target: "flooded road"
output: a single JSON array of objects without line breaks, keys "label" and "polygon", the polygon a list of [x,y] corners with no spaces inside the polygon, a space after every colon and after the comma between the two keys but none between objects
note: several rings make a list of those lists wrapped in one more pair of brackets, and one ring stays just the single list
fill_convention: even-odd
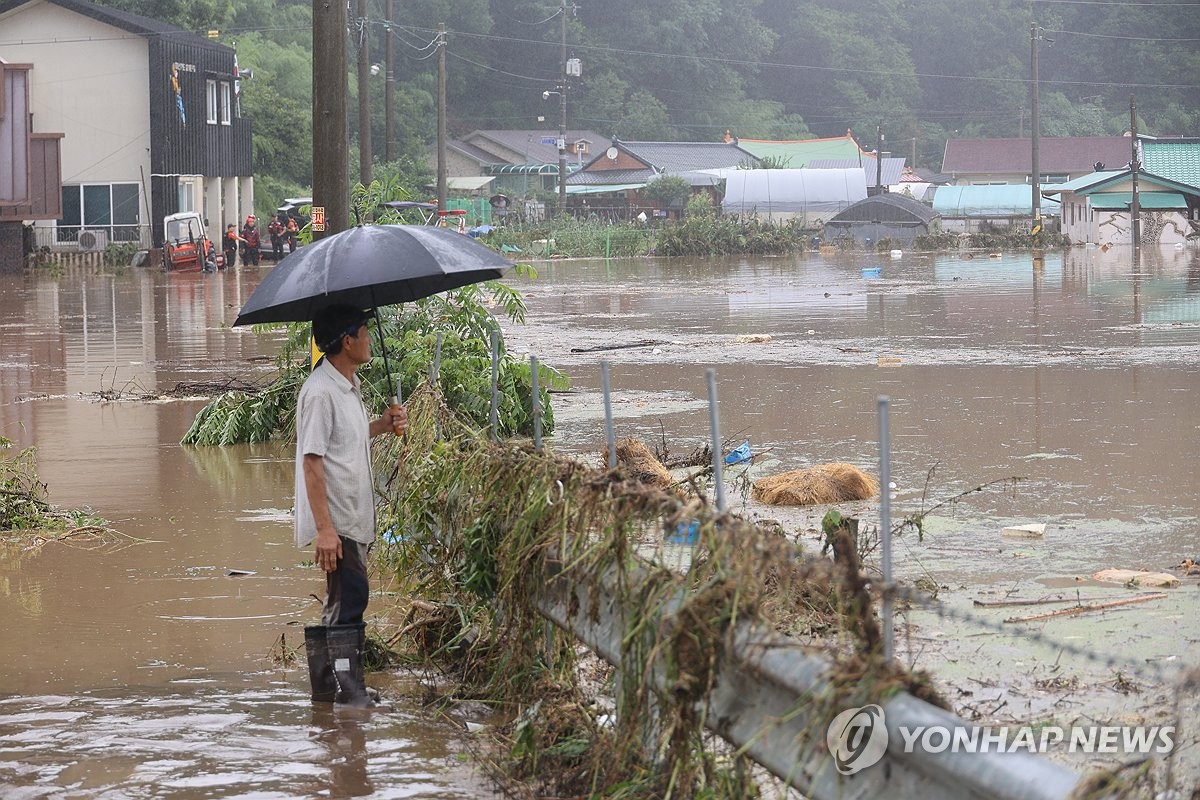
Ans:
[{"label": "flooded road", "polygon": [[[417,682],[403,677],[372,677],[393,703],[394,711],[358,721],[315,712],[308,699],[301,624],[317,619],[324,582],[291,541],[292,448],[276,444],[227,448],[185,448],[177,445],[204,400],[103,401],[101,391],[131,397],[173,392],[180,384],[256,379],[269,364],[270,343],[252,333],[227,327],[265,270],[213,275],[125,271],[112,277],[90,273],[3,279],[0,289],[0,349],[4,379],[0,384],[0,433],[23,446],[37,446],[37,467],[53,503],[65,507],[90,507],[123,534],[148,541],[119,548],[49,543],[35,551],[3,550],[0,571],[0,795],[6,798],[307,797],[445,798],[487,796],[457,756],[463,745],[453,728],[420,707]],[[276,659],[281,637],[288,648],[300,648],[299,663],[286,668]]]},{"label": "flooded road", "polygon": [[[819,549],[822,509],[766,507],[747,498],[748,481],[816,463],[845,460],[877,475],[879,462],[877,397],[890,396],[892,521],[941,505],[926,517],[923,540],[910,532],[895,543],[897,576],[932,597],[906,614],[896,651],[908,664],[929,670],[960,715],[983,722],[1171,719],[1179,696],[1173,688],[1180,669],[1200,665],[1200,635],[1192,624],[1200,581],[1175,567],[1200,552],[1200,256],[1193,250],[1147,251],[1136,269],[1128,250],[1077,249],[1034,260],[1030,254],[801,256],[775,259],[540,263],[541,280],[529,286],[529,325],[508,329],[509,347],[563,369],[575,379],[575,393],[555,397],[557,447],[595,457],[605,446],[599,360],[609,360],[616,432],[683,455],[709,440],[705,369],[717,371],[721,433],[735,445],[747,438],[762,460],[727,472],[729,505],[754,518],[775,519],[811,550]],[[1005,623],[1006,618],[1064,607],[980,608],[975,602],[1060,596],[1111,600],[1135,590],[1090,579],[1106,567],[1167,572],[1183,580],[1165,599],[1113,611],[1025,624]],[[1197,733],[1191,730],[1175,773],[1200,786]],[[1042,540],[1002,539],[1002,527],[1044,522]],[[878,525],[878,502],[846,505],[870,527]],[[1078,770],[1097,765],[1077,756],[1065,759]],[[863,277],[869,267],[880,267],[879,277]]]},{"label": "flooded road", "polygon": [[[1019,477],[940,508],[927,519],[924,542],[907,535],[897,547],[900,573],[938,585],[946,608],[970,609],[974,599],[1082,588],[1087,595],[1127,591],[1094,585],[1087,576],[1104,567],[1164,570],[1200,553],[1200,482],[1194,466],[1200,443],[1200,260],[1193,251],[1150,252],[1135,271],[1127,253],[1078,249],[1034,263],[1030,256],[797,257],[743,260],[570,261],[539,264],[540,280],[514,282],[528,297],[528,325],[506,327],[509,348],[567,372],[576,391],[555,397],[556,449],[593,455],[604,442],[599,360],[611,362],[617,435],[667,442],[680,455],[708,440],[705,368],[716,368],[723,434],[747,440],[764,458],[749,469],[750,479],[824,461],[848,461],[874,473],[878,463],[876,397],[890,395],[895,519],[988,482]],[[316,618],[322,581],[291,542],[291,447],[277,444],[228,448],[184,448],[177,444],[204,400],[101,400],[98,393],[165,394],[181,384],[256,378],[269,368],[270,341],[228,326],[266,269],[205,276],[134,271],[0,278],[0,434],[37,449],[38,471],[56,505],[92,508],[124,534],[149,541],[120,549],[50,545],[0,560],[0,781],[7,797],[477,797],[483,792],[455,754],[464,748],[453,729],[405,699],[420,694],[409,678],[390,679],[395,712],[352,723],[314,715],[300,666],[283,667],[269,656],[279,642],[300,646],[300,624]],[[998,688],[955,697],[960,709],[986,699],[1025,719],[1063,697],[1034,688],[1062,654],[935,615],[915,614],[904,657],[953,680],[992,681]],[[1190,625],[1199,581],[1192,576],[1163,601],[1078,622],[1048,622],[1040,632],[1130,661],[1197,664],[1200,644]],[[1112,665],[1075,658],[1064,669],[1105,705],[1068,701],[1080,713],[1162,713],[1162,694],[1111,692]],[[760,507],[731,488],[730,503],[754,516],[775,518],[809,542],[822,512]],[[1025,521],[1048,524],[1044,541],[1001,540],[1000,527]],[[1029,686],[1004,687],[1016,672],[1029,678]],[[869,266],[881,266],[880,278],[861,277]],[[866,520],[878,506],[857,505]]]}]

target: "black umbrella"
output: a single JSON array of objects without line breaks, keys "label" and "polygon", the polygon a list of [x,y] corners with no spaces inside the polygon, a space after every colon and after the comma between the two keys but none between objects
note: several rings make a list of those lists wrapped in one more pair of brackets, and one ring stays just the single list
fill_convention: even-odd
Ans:
[{"label": "black umbrella", "polygon": [[239,313],[234,326],[272,322],[311,321],[317,311],[336,302],[365,309],[412,301],[448,290],[501,277],[501,271],[512,265],[505,257],[466,236],[450,230],[425,226],[372,225],[353,228],[321,239],[286,256],[263,279]]},{"label": "black umbrella", "polygon": [[[284,257],[259,284],[234,321],[234,326],[273,322],[311,321],[319,310],[335,303],[367,308],[413,301],[455,288],[499,278],[502,270],[512,266],[507,259],[467,236],[445,229],[424,226],[373,225],[352,228],[319,240]],[[381,344],[389,383],[391,379],[380,330]]]}]

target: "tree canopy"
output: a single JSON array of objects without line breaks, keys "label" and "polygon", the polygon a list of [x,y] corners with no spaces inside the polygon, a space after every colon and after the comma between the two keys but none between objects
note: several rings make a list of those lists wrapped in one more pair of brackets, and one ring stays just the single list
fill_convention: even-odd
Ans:
[{"label": "tree canopy", "polygon": [[[429,162],[436,131],[436,45],[438,24],[447,26],[448,127],[451,137],[490,128],[557,130],[558,98],[543,99],[543,92],[561,90],[563,13],[568,57],[581,59],[583,74],[567,84],[569,125],[628,140],[716,141],[727,131],[744,138],[798,138],[842,135],[850,128],[864,145],[873,146],[877,126],[896,148],[919,165],[938,169],[947,137],[1029,135],[1032,25],[1038,32],[1041,131],[1047,136],[1120,134],[1129,127],[1129,98],[1136,95],[1140,132],[1158,135],[1200,134],[1200,18],[1191,2],[1076,3],[934,0],[663,0],[655,5],[623,0],[557,5],[550,0],[403,0],[393,21],[386,20],[386,0],[371,0],[366,20],[352,18],[347,75],[354,103],[353,66],[361,27],[375,63],[382,63],[389,36],[396,50],[394,94],[397,154],[413,163]],[[263,187],[283,192],[306,187],[311,180],[311,5],[297,0],[107,0],[107,3],[197,31],[220,30],[219,41],[238,47],[240,66],[254,68],[256,78],[243,84],[243,105],[254,124],[255,169]],[[372,133],[377,161],[384,153],[383,71],[371,87]],[[357,114],[351,113],[351,141],[358,142]]]}]

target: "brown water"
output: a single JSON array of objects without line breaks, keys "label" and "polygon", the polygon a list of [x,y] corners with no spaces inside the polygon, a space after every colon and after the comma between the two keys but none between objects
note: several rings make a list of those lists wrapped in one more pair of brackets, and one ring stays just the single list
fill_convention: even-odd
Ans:
[{"label": "brown water", "polygon": [[[1200,261],[1194,252],[1155,251],[1135,270],[1126,251],[1073,250],[1035,265],[1027,253],[1000,258],[939,256],[553,262],[539,265],[540,281],[516,284],[529,295],[529,325],[506,327],[510,350],[533,353],[574,378],[576,393],[555,396],[557,449],[594,454],[605,441],[598,361],[611,362],[617,434],[665,440],[679,454],[708,440],[705,368],[717,369],[722,432],[765,454],[749,477],[835,459],[878,468],[876,396],[890,395],[895,516],[990,480],[1021,476],[1017,489],[987,489],[931,516],[924,544],[908,536],[897,549],[898,570],[946,585],[949,605],[1010,588],[1047,592],[1103,567],[1169,569],[1183,557],[1200,555],[1200,482],[1193,464],[1200,445]],[[255,377],[269,368],[270,339],[227,327],[265,270],[170,276],[146,271],[0,279],[0,434],[37,449],[38,470],[56,505],[92,507],[123,533],[152,541],[114,551],[52,545],[0,562],[0,784],[6,797],[432,797],[479,796],[482,790],[456,765],[457,733],[405,699],[417,693],[409,678],[375,679],[391,689],[396,712],[356,722],[314,716],[300,668],[282,669],[267,656],[282,634],[293,648],[302,642],[298,624],[315,618],[322,581],[291,543],[291,455],[289,446],[185,448],[177,444],[204,400],[101,401],[97,392],[168,392],[181,383]],[[1165,603],[1083,628],[1048,627],[1045,632],[1135,657],[1197,659],[1200,648],[1188,625],[1198,586],[1193,577]],[[1021,654],[1011,641],[987,653],[978,632],[930,619],[920,633],[940,644],[909,653],[919,665],[964,673],[968,663],[995,672]],[[730,487],[730,503],[810,534],[820,516],[756,506]],[[999,528],[1015,522],[1047,522],[1045,542],[1002,541]],[[947,653],[949,640],[966,642],[977,661]],[[571,350],[641,342],[656,346],[582,353]],[[750,333],[771,335],[766,343],[739,342]],[[881,266],[880,278],[863,279],[865,266]]]},{"label": "brown water", "polygon": [[[1060,594],[1108,600],[1131,595],[1130,588],[1092,581],[1092,573],[1109,567],[1174,572],[1183,557],[1200,557],[1200,256],[1194,251],[1148,251],[1135,269],[1129,250],[1076,249],[1035,262],[1031,255],[804,256],[772,259],[541,263],[541,280],[529,286],[530,325],[508,329],[509,347],[567,371],[577,391],[556,397],[556,447],[596,459],[605,444],[599,360],[609,361],[616,437],[634,436],[682,455],[710,439],[705,369],[716,369],[721,431],[734,445],[748,438],[760,462],[727,471],[729,505],[753,517],[775,519],[812,550],[819,549],[822,508],[786,509],[764,506],[744,496],[749,480],[820,462],[847,461],[875,474],[879,466],[878,396],[890,396],[893,522],[995,480],[1001,483],[938,508],[926,520],[924,541],[910,533],[895,542],[896,573],[903,581],[938,587],[936,602],[905,614],[896,652],[907,663],[933,671],[937,685],[962,716],[987,722],[1171,721],[1179,695],[1172,689],[1180,670],[1200,664],[1200,637],[1192,623],[1200,580],[1190,576],[1165,599],[1117,610],[1032,624],[1005,624],[1005,618],[1063,607],[979,608],[973,602]],[[1200,733],[1181,734],[1175,776],[1187,786],[1200,786]],[[1002,539],[1003,526],[1045,522],[1045,540]],[[878,525],[878,502],[846,504],[869,528]],[[1054,753],[1079,770],[1099,765],[1080,756]],[[879,278],[863,278],[862,268],[879,266]],[[666,546],[667,559],[687,559]]]},{"label": "brown water", "polygon": [[[313,711],[302,665],[284,669],[268,656],[282,635],[289,647],[302,647],[300,624],[316,620],[323,582],[291,540],[292,454],[286,445],[186,449],[177,444],[204,400],[100,401],[99,391],[141,395],[172,390],[180,383],[252,378],[268,366],[259,358],[273,347],[264,337],[227,327],[263,272],[170,275],[139,270],[112,276],[72,274],[59,278],[4,278],[0,288],[0,359],[0,432],[23,446],[36,445],[38,471],[58,506],[92,508],[122,533],[151,541],[123,548],[88,549],[51,543],[32,553],[4,552],[0,567],[0,795],[6,798],[289,797],[476,797],[487,794],[456,759],[462,744],[453,728],[420,708],[412,679],[377,677],[395,711],[351,720]],[[254,572],[230,578],[230,570]]]}]

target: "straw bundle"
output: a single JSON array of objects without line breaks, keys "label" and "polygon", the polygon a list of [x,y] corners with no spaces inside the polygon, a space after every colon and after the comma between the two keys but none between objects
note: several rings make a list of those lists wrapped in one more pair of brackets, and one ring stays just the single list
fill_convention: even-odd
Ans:
[{"label": "straw bundle", "polygon": [[762,478],[754,482],[752,489],[752,499],[772,505],[805,505],[826,504],[869,499],[879,492],[878,480],[849,463],[835,462],[795,470],[777,475]]},{"label": "straw bundle", "polygon": [[[616,447],[617,462],[623,471],[640,482],[661,489],[667,489],[676,482],[671,474],[644,444],[634,438],[626,438],[617,442]],[[607,460],[607,451],[602,456]]]}]

